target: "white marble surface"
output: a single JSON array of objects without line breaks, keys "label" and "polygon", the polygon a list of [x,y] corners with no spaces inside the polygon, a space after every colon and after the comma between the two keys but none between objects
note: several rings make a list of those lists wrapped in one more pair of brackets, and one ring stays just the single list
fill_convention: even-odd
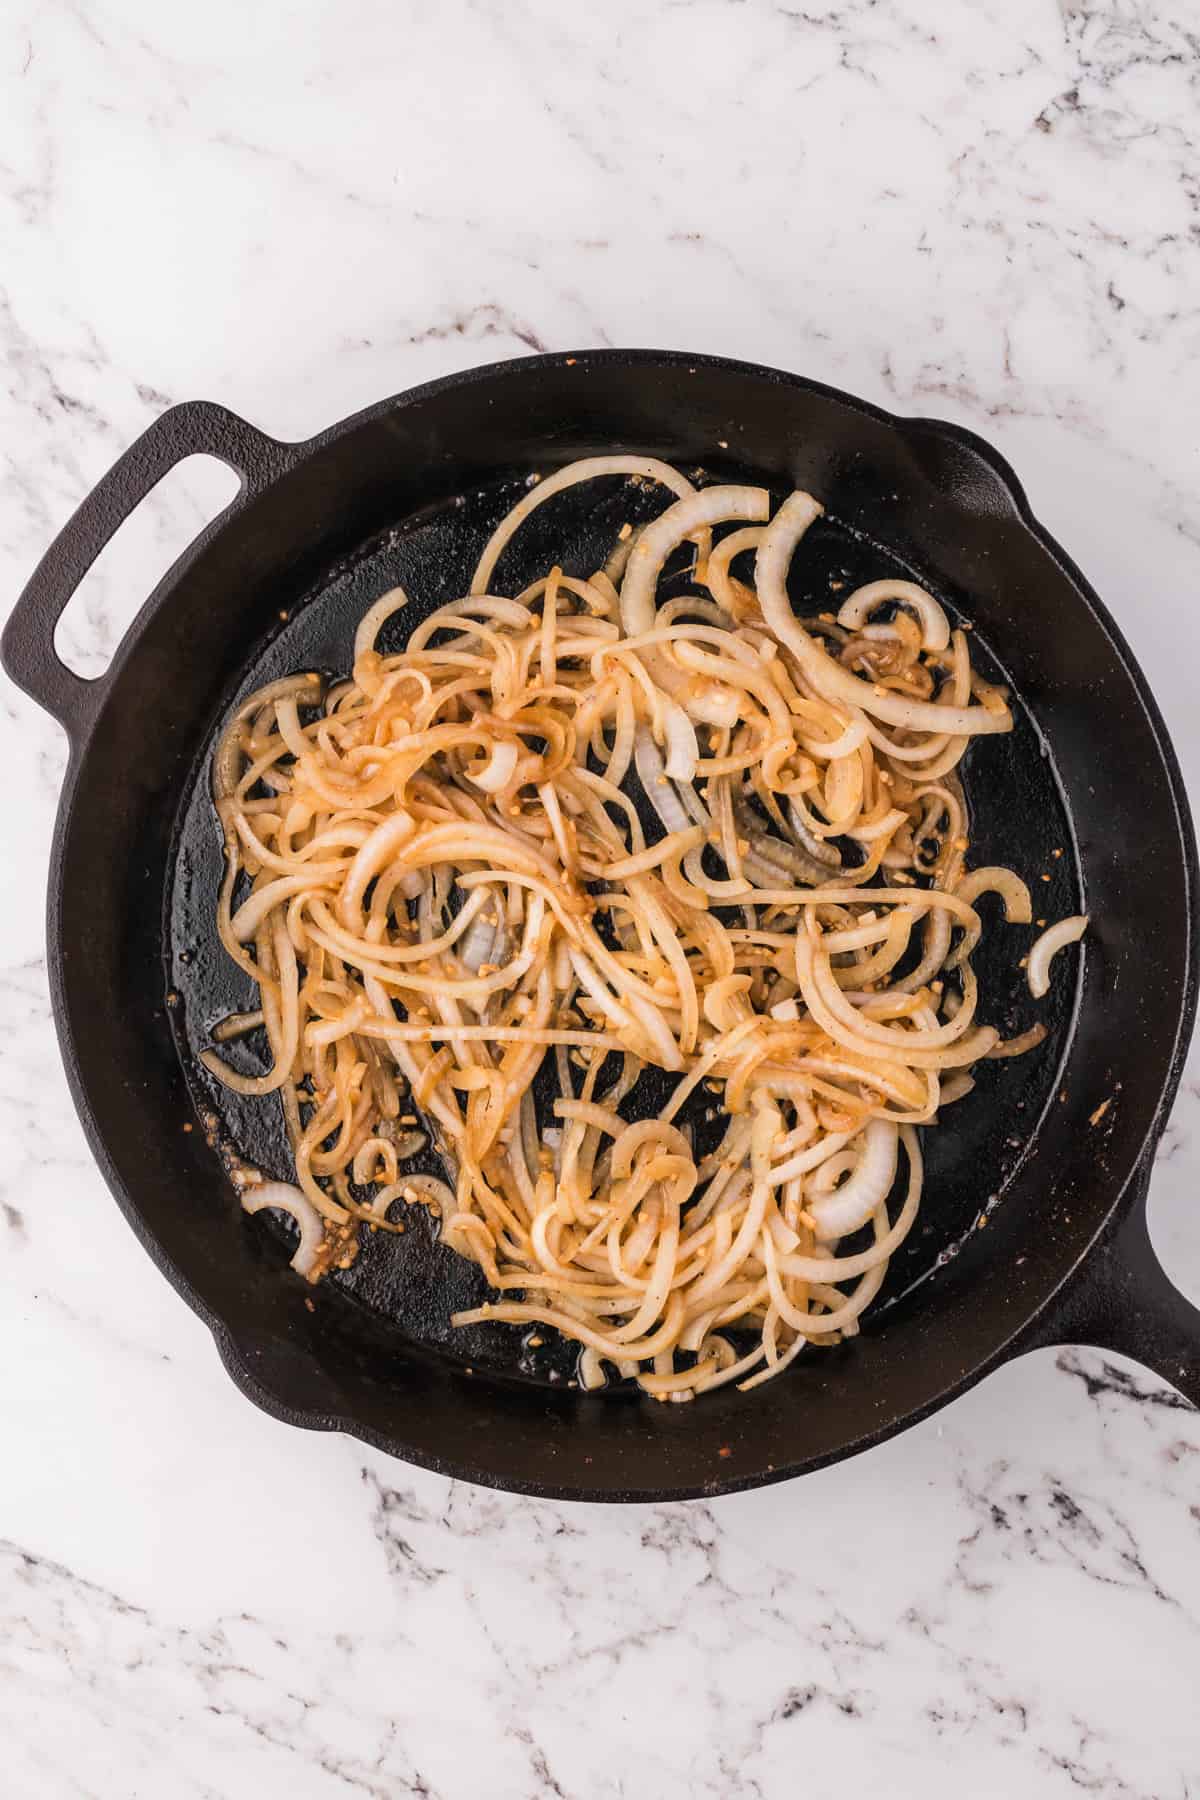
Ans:
[{"label": "white marble surface", "polygon": [[[981,429],[1017,464],[1038,510],[1107,597],[1143,660],[1200,793],[1194,667],[1200,647],[1200,24],[1192,0],[741,0],[441,0],[334,0],[158,6],[147,0],[6,0],[0,37],[0,564],[10,596],[89,484],[168,400],[219,398],[278,435],[298,436],[428,375],[529,348],[641,343],[721,351],[804,370],[901,410],[939,413]],[[0,1039],[0,1750],[13,1799],[422,1796],[429,1800],[779,1800],[794,1794],[1196,1800],[1200,1787],[1200,1418],[1151,1376],[1088,1350],[1028,1357],[903,1439],[802,1483],[705,1507],[565,1509],[447,1485],[336,1438],[306,1437],[261,1417],[227,1383],[206,1335],[142,1255],[91,1165],[58,1066],[45,992],[40,885],[63,754],[55,727],[4,684],[0,717],[8,805],[0,881],[0,980],[11,1028]],[[1200,1298],[1200,1070],[1193,1068],[1165,1142],[1152,1193],[1152,1230],[1174,1278]],[[99,668],[154,572],[218,493],[207,478],[148,516],[137,556],[92,595],[67,637],[81,667]]]}]

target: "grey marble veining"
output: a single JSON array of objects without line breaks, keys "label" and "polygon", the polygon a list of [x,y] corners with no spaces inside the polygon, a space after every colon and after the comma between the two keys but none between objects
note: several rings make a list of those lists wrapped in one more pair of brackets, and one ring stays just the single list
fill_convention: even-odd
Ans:
[{"label": "grey marble veining", "polygon": [[[1194,668],[1200,645],[1200,20],[1187,0],[858,0],[790,6],[747,0],[613,0],[598,9],[493,0],[160,8],[139,0],[11,1],[0,40],[0,563],[12,595],[63,520],[127,442],[172,400],[219,398],[278,436],[295,437],[440,371],[530,349],[642,343],[721,351],[802,370],[901,411],[949,416],[989,436],[1120,619],[1161,701],[1194,791],[1200,791]],[[40,886],[65,751],[56,727],[6,685],[0,709],[8,805],[1,877],[0,1356],[6,1374],[0,1488],[0,1724],[5,1792],[25,1800],[89,1797],[494,1800],[777,1800],[799,1794],[1197,1800],[1200,1780],[1200,1417],[1144,1370],[1086,1348],[1028,1356],[901,1440],[800,1483],[703,1507],[563,1508],[450,1485],[340,1440],[292,1433],[252,1410],[225,1380],[209,1341],[132,1240],[90,1162],[58,1064],[45,988]],[[158,571],[223,499],[222,477],[201,463],[146,505],[137,540],[64,621],[62,649],[84,673],[99,673]],[[1193,1062],[1158,1157],[1150,1212],[1157,1247],[1180,1286],[1200,1298],[1200,1064]]]}]

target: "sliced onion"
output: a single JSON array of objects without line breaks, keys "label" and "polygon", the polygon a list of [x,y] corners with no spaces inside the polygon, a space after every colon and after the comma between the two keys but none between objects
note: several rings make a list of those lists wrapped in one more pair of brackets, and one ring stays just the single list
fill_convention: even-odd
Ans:
[{"label": "sliced onion", "polygon": [[840,869],[842,865],[841,855],[837,848],[818,836],[810,830],[794,800],[789,800],[787,804],[787,820],[799,846],[806,851],[813,860],[829,869]]},{"label": "sliced onion", "polygon": [[851,755],[868,739],[868,728],[866,720],[860,717],[850,721],[842,732],[834,739],[824,740],[808,735],[800,737],[803,747],[815,758],[829,763]]},{"label": "sliced onion", "polygon": [[686,852],[701,845],[706,835],[703,826],[691,826],[681,832],[673,833],[641,852],[606,865],[603,871],[604,879],[609,882],[620,881],[656,868],[664,862],[682,857]]},{"label": "sliced onion", "polygon": [[871,843],[882,837],[893,834],[907,819],[907,814],[899,809],[891,809],[871,824],[851,828],[846,835],[858,842]]},{"label": "sliced onion", "polygon": [[932,907],[927,914],[924,929],[924,950],[919,964],[906,976],[892,983],[893,992],[914,993],[935,977],[945,964],[951,941],[951,922],[949,913],[943,907]]},{"label": "sliced onion", "polygon": [[303,704],[319,703],[325,696],[324,678],[316,672],[283,678],[255,691],[237,709],[218,742],[213,758],[212,779],[213,798],[219,804],[230,796],[238,784],[242,771],[243,729],[249,721],[278,700],[294,699]]},{"label": "sliced onion", "polygon": [[[720,685],[715,677],[683,674],[679,689],[686,694],[688,712],[697,719],[722,729],[733,729],[741,715],[741,703],[734,688]],[[688,685],[700,684],[701,691],[693,693],[687,691]]]},{"label": "sliced onion", "polygon": [[705,802],[700,798],[694,785],[687,782],[679,782],[674,790],[692,822],[703,826],[707,832],[711,830],[713,822],[711,814]]},{"label": "sliced onion", "polygon": [[795,547],[813,522],[825,509],[807,493],[796,491],[785,501],[764,533],[756,558],[757,591],[764,619],[781,644],[792,651],[809,682],[823,698],[855,708],[909,730],[968,735],[1007,732],[1012,728],[1012,714],[1006,709],[993,712],[982,706],[953,707],[912,699],[855,676],[835,662],[795,617],[787,591],[787,573]]},{"label": "sliced onion", "polygon": [[253,940],[260,926],[279,901],[299,892],[311,891],[315,884],[313,876],[309,874],[283,877],[257,888],[232,916],[233,936],[243,944]]},{"label": "sliced onion", "polygon": [[[493,950],[500,927],[495,921],[496,916],[494,912],[485,916],[481,913],[472,922],[460,943],[458,951],[459,959],[473,974],[477,974],[483,965],[493,962]],[[500,904],[490,896],[489,889],[478,890],[488,895],[493,907]]]},{"label": "sliced onion", "polygon": [[851,629],[863,627],[874,608],[886,602],[896,602],[907,607],[916,615],[922,631],[922,648],[939,652],[948,646],[950,639],[949,623],[941,606],[928,592],[916,584],[905,580],[884,579],[861,586],[843,603],[837,615],[839,623]]},{"label": "sliced onion", "polygon": [[379,683],[378,668],[378,655],[375,649],[375,641],[382,626],[388,618],[409,604],[404,589],[398,586],[386,592],[373,603],[361,620],[355,634],[354,653],[355,678],[367,694],[377,691]]},{"label": "sliced onion", "polygon": [[[816,886],[828,879],[830,867],[825,858],[815,858],[806,848],[800,848],[768,831],[750,809],[748,803],[735,792],[732,797],[733,814],[738,831],[753,846],[745,859],[746,867],[760,884],[766,886],[778,885],[780,874],[802,884]],[[766,874],[767,879],[761,882],[752,865]]]},{"label": "sliced onion", "polygon": [[633,993],[626,995],[626,1004],[642,1026],[645,1035],[657,1053],[652,1060],[667,1069],[677,1071],[683,1068],[683,1059],[676,1041],[658,1008]]},{"label": "sliced onion", "polygon": [[615,455],[593,457],[575,461],[542,480],[505,517],[485,546],[471,583],[472,594],[485,594],[502,551],[520,526],[532,512],[553,496],[574,485],[608,475],[638,476],[656,481],[681,497],[693,494],[694,487],[670,465],[655,458]]},{"label": "sliced onion", "polygon": [[[620,591],[621,621],[628,637],[641,636],[654,630],[656,621],[656,587],[663,565],[675,549],[696,532],[731,519],[763,520],[768,516],[770,503],[766,489],[734,486],[718,486],[695,492],[672,505],[643,531],[632,553]],[[696,676],[688,676],[660,649],[648,648],[641,653],[660,686],[679,699],[686,693],[692,716],[727,728],[739,714],[737,697],[714,681],[706,689]]]},{"label": "sliced onion", "polygon": [[729,534],[716,545],[710,554],[705,571],[705,581],[718,604],[732,619],[758,619],[759,613],[753,592],[729,573],[732,561],[745,551],[757,548],[762,533],[758,527],[747,527]]},{"label": "sliced onion", "polygon": [[1039,1022],[1028,1030],[1010,1039],[998,1042],[988,1053],[988,1059],[996,1059],[1019,1056],[1038,1046],[1048,1035],[1045,1025]]},{"label": "sliced onion", "polygon": [[636,730],[634,758],[636,770],[647,799],[668,833],[673,834],[687,830],[692,822],[683,804],[668,778],[663,757],[648,728],[640,724]]},{"label": "sliced onion", "polygon": [[243,1210],[252,1215],[264,1209],[273,1209],[287,1213],[294,1219],[299,1229],[299,1243],[290,1260],[290,1267],[306,1278],[312,1273],[317,1255],[323,1244],[325,1236],[324,1224],[315,1206],[299,1187],[280,1181],[269,1181],[243,1190],[241,1200]]},{"label": "sliced onion", "polygon": [[617,586],[621,579],[633,548],[644,527],[640,526],[632,529],[626,523],[624,538],[619,536],[602,569],[593,579],[593,584],[598,580],[606,581],[612,589],[612,612],[616,612]]},{"label": "sliced onion", "polygon": [[956,1071],[941,1084],[939,1096],[939,1107],[955,1103],[974,1090],[976,1084],[973,1077],[963,1070]]},{"label": "sliced onion", "polygon": [[995,892],[1003,898],[1007,923],[1029,924],[1033,917],[1031,897],[1028,887],[1013,871],[1003,867],[986,867],[972,871],[961,878],[954,890],[956,897],[973,906],[977,897],[983,892]]},{"label": "sliced onion", "polygon": [[831,1193],[810,1199],[808,1209],[816,1224],[819,1241],[828,1242],[847,1236],[861,1228],[887,1199],[895,1177],[898,1153],[898,1127],[887,1120],[874,1119],[865,1128],[863,1153],[855,1170],[842,1185]]},{"label": "sliced onion", "polygon": [[1027,974],[1030,991],[1035,998],[1041,998],[1048,992],[1050,965],[1055,955],[1066,946],[1080,940],[1088,927],[1089,919],[1087,915],[1074,915],[1060,921],[1046,930],[1036,941],[1029,955]]},{"label": "sliced onion", "polygon": [[762,522],[769,515],[770,501],[767,489],[742,486],[716,486],[692,493],[671,506],[645,529],[633,551],[620,594],[623,627],[630,637],[653,631],[656,616],[655,589],[661,568],[675,549],[696,531],[736,518]]},{"label": "sliced onion", "polygon": [[571,947],[568,952],[571,966],[581,986],[601,1012],[617,1030],[636,1035],[636,1026],[630,1011],[619,1002],[604,985],[598,973],[587,958]]},{"label": "sliced onion", "polygon": [[469,779],[482,790],[489,793],[499,793],[511,780],[517,766],[518,752],[516,743],[510,740],[501,740],[492,746],[487,762],[479,769],[470,768],[466,771]]},{"label": "sliced onion", "polygon": [[398,1162],[402,1163],[423,1150],[428,1142],[428,1135],[423,1131],[415,1129],[398,1132],[392,1141]]},{"label": "sliced onion", "polygon": [[[826,877],[818,865],[783,860],[780,854],[781,840],[766,836],[755,841],[755,847],[744,855],[742,859],[744,873],[748,881],[765,890],[793,885],[819,886]],[[791,850],[791,846],[782,846],[786,850]],[[796,857],[803,853],[792,852]]]},{"label": "sliced onion", "polygon": [[416,823],[407,813],[397,812],[371,833],[359,848],[343,885],[338,901],[338,912],[343,924],[351,930],[361,922],[362,902],[367,888],[375,877],[413,835]]},{"label": "sliced onion", "polygon": [[262,1009],[252,1011],[230,1014],[212,1027],[211,1037],[217,1042],[222,1043],[234,1040],[263,1025],[264,1017]]},{"label": "sliced onion", "polygon": [[683,708],[674,702],[669,700],[664,702],[663,711],[667,753],[665,772],[672,779],[689,782],[694,779],[699,752],[695,728]]},{"label": "sliced onion", "polygon": [[429,1174],[417,1173],[403,1178],[401,1197],[410,1201],[416,1201],[435,1209],[440,1209],[443,1216],[447,1216],[454,1210],[456,1202],[453,1189],[443,1180]]}]

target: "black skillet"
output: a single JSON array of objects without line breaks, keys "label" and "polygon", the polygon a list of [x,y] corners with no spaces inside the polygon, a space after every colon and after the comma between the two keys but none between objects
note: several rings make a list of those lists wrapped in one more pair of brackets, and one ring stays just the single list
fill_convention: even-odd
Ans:
[{"label": "black skillet", "polygon": [[[263,1409],[298,1426],[345,1430],[412,1462],[497,1487],[562,1498],[637,1500],[716,1494],[779,1480],[856,1452],[919,1419],[1007,1359],[1034,1347],[1073,1341],[1115,1348],[1147,1364],[1200,1404],[1200,1313],[1167,1282],[1146,1237],[1145,1192],[1196,1011],[1197,859],[1180,772],[1154,702],[1116,627],[1077,569],[1036,522],[1008,465],[975,436],[935,421],[900,419],[811,381],[719,359],[623,351],[522,359],[443,379],[376,406],[301,445],[277,443],[216,405],[173,408],[120,459],[64,528],[21,596],[2,638],[9,674],[66,727],[71,747],[49,874],[48,963],[63,1059],[82,1122],[117,1201],[154,1260],[211,1330],[233,1380]],[[930,1166],[922,1217],[861,1336],[745,1396],[726,1389],[689,1407],[661,1406],[625,1392],[586,1397],[570,1387],[570,1361],[498,1325],[458,1338],[447,1318],[479,1278],[416,1223],[403,1239],[374,1240],[349,1274],[312,1291],[287,1270],[284,1241],[242,1213],[196,1114],[219,1110],[221,1140],[281,1175],[288,1171],[272,1113],[209,1091],[191,1053],[217,1017],[244,998],[220,956],[208,921],[219,855],[207,793],[207,750],[233,697],[280,671],[346,667],[353,621],[371,597],[401,578],[413,597],[413,618],[461,590],[483,537],[530,472],[614,448],[639,448],[719,478],[811,488],[830,510],[796,562],[797,606],[833,605],[846,583],[911,570],[975,627],[974,654],[1018,695],[1018,731],[979,742],[966,765],[975,859],[1015,863],[1054,918],[1086,905],[1093,919],[1084,949],[1059,960],[1051,1002],[1035,1010],[1017,967],[1034,934],[988,920],[983,978],[992,1021],[1014,1030],[1040,1013],[1054,1026],[1045,1047],[1017,1061],[983,1064],[978,1088],[926,1136]],[[197,451],[219,457],[242,476],[242,491],[155,589],[101,679],[79,680],[55,656],[53,627],[86,570],[126,516],[174,464]],[[613,482],[572,492],[537,515],[500,566],[510,592],[566,543],[580,568],[593,567],[636,498]]]}]

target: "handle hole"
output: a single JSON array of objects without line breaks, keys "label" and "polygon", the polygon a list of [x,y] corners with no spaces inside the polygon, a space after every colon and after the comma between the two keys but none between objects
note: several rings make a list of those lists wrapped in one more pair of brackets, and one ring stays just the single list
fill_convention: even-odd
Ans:
[{"label": "handle hole", "polygon": [[103,675],[119,642],[156,584],[202,529],[228,505],[240,489],[239,477],[228,465],[211,456],[199,453],[188,456],[169,470],[125,520],[99,554],[58,619],[53,644],[59,659],[75,674],[89,681]]}]

